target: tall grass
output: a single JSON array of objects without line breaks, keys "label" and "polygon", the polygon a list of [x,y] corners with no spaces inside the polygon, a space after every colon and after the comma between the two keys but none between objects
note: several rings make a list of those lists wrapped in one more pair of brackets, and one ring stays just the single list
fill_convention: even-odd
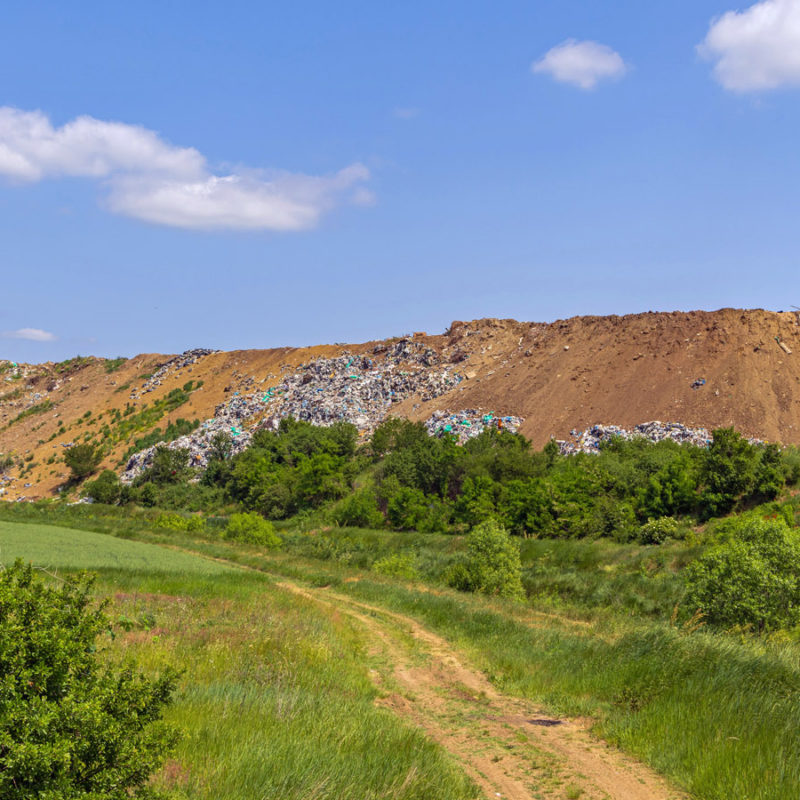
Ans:
[{"label": "tall grass", "polygon": [[233,546],[230,551],[248,564],[318,585],[329,585],[358,599],[411,615],[466,650],[475,662],[503,691],[535,700],[558,714],[593,717],[597,733],[647,762],[703,800],[796,800],[800,792],[800,645],[789,638],[768,640],[733,634],[717,634],[616,612],[587,615],[583,607],[561,607],[513,604],[390,580],[329,560],[324,563],[281,554],[265,556]]},{"label": "tall grass", "polygon": [[368,677],[367,642],[353,624],[310,601],[278,589],[267,576],[218,564],[191,554],[89,532],[47,526],[1,522],[0,541],[3,551],[61,571],[92,566],[100,575],[98,594],[113,596],[109,612],[116,636],[105,645],[104,658],[122,664],[133,658],[146,670],[158,671],[171,664],[183,671],[180,692],[167,717],[184,731],[183,741],[154,782],[177,798],[197,800],[338,800],[343,797],[370,800],[473,800],[478,791],[440,747],[374,703],[376,691]]},{"label": "tall grass", "polygon": [[[674,599],[680,597],[680,567],[699,550],[681,543],[651,548],[595,542],[523,542],[529,604],[514,604],[377,576],[368,567],[391,550],[414,553],[418,564],[429,564],[431,574],[459,553],[459,539],[448,537],[420,537],[352,531],[338,532],[350,541],[319,543],[320,533],[307,540],[287,536],[289,552],[266,554],[255,548],[184,534],[169,535],[180,546],[297,579],[314,586],[333,585],[338,592],[413,616],[462,648],[503,691],[537,701],[556,713],[593,717],[597,732],[667,774],[701,800],[796,800],[800,794],[800,646],[792,633],[770,639],[732,633],[713,633],[673,624],[669,619]],[[360,669],[364,653],[356,632],[329,618],[318,623],[350,631],[338,634],[343,650],[329,644],[336,664],[316,663],[293,649],[279,650],[289,662],[310,663],[309,676],[322,669]],[[258,665],[230,656],[236,674],[257,674]],[[208,695],[189,696],[199,718],[207,714]],[[328,641],[308,628],[301,628],[303,641]],[[130,535],[166,541],[166,534],[141,531]],[[270,608],[284,608],[297,600],[273,597]],[[308,606],[296,620],[323,613]],[[345,768],[337,790],[349,792]],[[220,707],[236,707],[236,695],[231,695]],[[313,798],[316,787],[307,781],[303,787]],[[227,737],[237,736],[233,719]],[[334,753],[319,745],[326,759]],[[291,785],[279,788],[293,797]],[[431,797],[447,797],[437,789]],[[594,607],[607,599],[607,608]]]},{"label": "tall grass", "polygon": [[117,639],[112,656],[122,659],[130,652],[153,670],[169,662],[185,669],[182,691],[170,718],[187,732],[182,744],[157,781],[185,797],[234,800],[323,800],[345,798],[416,800],[466,800],[477,796],[474,787],[438,746],[373,703],[376,693],[367,676],[366,642],[349,621],[333,617],[314,603],[278,590],[261,576],[241,573],[208,579],[172,577],[165,581],[149,574],[103,572],[104,586],[116,592],[115,611],[131,620],[147,619],[147,630],[139,626]]}]

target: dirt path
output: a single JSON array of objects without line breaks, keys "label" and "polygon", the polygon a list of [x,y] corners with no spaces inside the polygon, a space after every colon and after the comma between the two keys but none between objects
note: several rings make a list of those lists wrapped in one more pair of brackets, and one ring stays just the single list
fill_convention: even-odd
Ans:
[{"label": "dirt path", "polygon": [[380,703],[419,727],[451,753],[482,790],[485,797],[512,800],[530,800],[534,798],[580,798],[584,800],[674,800],[684,797],[653,771],[593,737],[583,722],[549,717],[530,703],[503,695],[478,671],[468,666],[450,644],[409,617],[366,604],[327,589],[307,589],[283,580],[278,586],[347,615],[365,627],[371,639],[372,678],[383,693]]}]

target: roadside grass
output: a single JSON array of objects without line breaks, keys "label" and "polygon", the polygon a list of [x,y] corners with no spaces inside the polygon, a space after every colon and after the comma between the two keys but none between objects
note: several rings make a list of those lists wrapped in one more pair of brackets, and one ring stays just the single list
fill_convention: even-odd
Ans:
[{"label": "roadside grass", "polygon": [[[698,544],[675,542],[651,548],[607,542],[529,540],[522,543],[530,602],[517,604],[455,592],[429,581],[404,582],[379,576],[368,568],[385,553],[406,549],[437,568],[459,554],[460,539],[351,530],[299,535],[283,529],[287,551],[267,554],[254,547],[225,542],[211,536],[146,531],[140,521],[125,534],[179,547],[292,578],[317,587],[330,586],[357,599],[412,616],[463,649],[502,691],[541,702],[551,712],[594,719],[596,733],[639,757],[702,800],[797,800],[800,788],[800,643],[791,631],[760,639],[742,632],[714,633],[670,621],[674,603],[680,599],[680,568],[702,549]],[[343,540],[320,545],[312,541],[322,535]]]},{"label": "roadside grass", "polygon": [[263,554],[228,543],[191,542],[187,537],[184,546],[231,553],[238,561],[318,586],[329,586],[363,601],[413,616],[469,653],[475,664],[504,692],[541,702],[548,710],[567,715],[592,717],[596,733],[645,761],[702,800],[728,800],[733,797],[755,800],[797,800],[800,782],[800,645],[788,636],[760,639],[742,634],[717,634],[619,613],[597,612],[586,625],[586,609],[516,604],[381,578],[336,562],[321,562],[285,554]]},{"label": "roadside grass", "polygon": [[[182,670],[181,688],[168,716],[185,734],[178,748],[154,780],[174,798],[244,800],[331,800],[349,797],[371,800],[473,800],[478,791],[439,746],[373,703],[377,693],[369,679],[367,645],[363,633],[347,619],[276,587],[267,576],[218,564],[192,554],[78,530],[0,522],[0,543],[15,555],[61,571],[92,566],[99,572],[98,594],[113,597],[109,612],[116,636],[105,647],[105,658],[122,665],[132,658],[145,670],[159,671],[169,664]],[[81,558],[86,546],[97,547]]]}]

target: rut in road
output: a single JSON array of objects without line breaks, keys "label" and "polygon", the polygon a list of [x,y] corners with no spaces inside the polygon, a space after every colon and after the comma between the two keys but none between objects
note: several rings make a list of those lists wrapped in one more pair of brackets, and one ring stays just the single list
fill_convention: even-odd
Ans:
[{"label": "rut in road", "polygon": [[584,800],[678,800],[686,797],[653,771],[592,736],[583,722],[550,717],[528,702],[501,694],[480,672],[470,667],[450,644],[409,617],[367,604],[327,589],[307,589],[283,580],[278,586],[350,616],[366,629],[371,640],[370,655],[375,665],[370,674],[383,695],[378,702],[420,728],[452,754],[488,799],[527,800],[578,797]]}]

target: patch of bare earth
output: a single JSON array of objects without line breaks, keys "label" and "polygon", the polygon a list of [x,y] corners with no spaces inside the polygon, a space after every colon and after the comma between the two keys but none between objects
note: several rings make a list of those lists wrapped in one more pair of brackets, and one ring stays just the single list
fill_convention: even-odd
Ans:
[{"label": "patch of bare earth", "polygon": [[370,653],[374,666],[370,674],[382,693],[379,703],[418,727],[447,750],[478,785],[487,799],[530,800],[537,798],[580,798],[587,800],[675,800],[685,797],[652,770],[591,735],[586,721],[553,718],[529,702],[503,695],[478,671],[469,666],[450,644],[411,618],[356,601],[327,589],[307,590],[289,582],[281,582],[283,588],[348,615],[367,630],[371,641]]}]

